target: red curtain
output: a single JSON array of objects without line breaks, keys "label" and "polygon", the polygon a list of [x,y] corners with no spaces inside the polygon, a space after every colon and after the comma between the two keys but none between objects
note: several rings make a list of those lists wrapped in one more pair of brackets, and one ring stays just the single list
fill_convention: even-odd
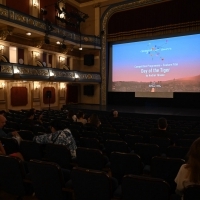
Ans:
[{"label": "red curtain", "polygon": [[28,103],[28,92],[26,87],[12,87],[11,90],[11,104],[13,107],[18,106],[26,106]]},{"label": "red curtain", "polygon": [[[187,0],[177,0],[175,1],[171,1],[167,2],[139,8],[118,12],[112,15],[108,23],[108,34],[118,33],[123,32],[128,32],[134,30],[138,30],[142,29],[151,28],[167,25],[182,23],[191,21],[195,21],[200,20],[199,7],[199,0],[195,0],[191,1]],[[153,33],[153,28],[152,31]]]},{"label": "red curtain", "polygon": [[20,11],[24,13],[29,14],[29,0],[6,0],[6,6],[7,6],[13,9]]}]

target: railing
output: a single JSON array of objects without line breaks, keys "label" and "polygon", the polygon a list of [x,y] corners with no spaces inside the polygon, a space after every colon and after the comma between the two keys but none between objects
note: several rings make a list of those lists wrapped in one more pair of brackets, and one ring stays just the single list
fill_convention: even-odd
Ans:
[{"label": "railing", "polygon": [[91,72],[87,72],[73,71],[54,68],[42,67],[26,65],[22,65],[13,63],[8,63],[0,62],[0,79],[7,79],[12,80],[12,79],[33,80],[47,81],[72,82],[95,82],[100,83],[101,81],[101,77],[100,73]]},{"label": "railing", "polygon": [[[31,29],[39,31],[43,34],[46,30],[46,23],[42,20],[26,14],[12,9],[0,4],[0,19],[26,27],[30,28]],[[55,36],[61,38],[62,40],[64,35],[65,37],[65,39],[73,42],[77,44],[78,46],[80,43],[80,35],[81,34],[70,31],[69,31],[63,28],[53,25],[52,26],[54,30],[49,33],[49,36]],[[100,38],[96,36],[90,35],[86,35],[82,34],[81,37],[81,42],[82,44],[94,46],[100,48]]]}]

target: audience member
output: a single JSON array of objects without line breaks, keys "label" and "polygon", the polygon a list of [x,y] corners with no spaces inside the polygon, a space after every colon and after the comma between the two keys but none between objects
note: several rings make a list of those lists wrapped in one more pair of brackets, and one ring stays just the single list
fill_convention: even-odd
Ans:
[{"label": "audience member", "polygon": [[3,129],[3,128],[6,124],[6,119],[4,115],[0,115],[0,137],[5,137],[9,138],[13,137],[17,138],[15,137],[20,137],[17,131],[10,132],[9,134],[6,134]]},{"label": "audience member", "polygon": [[152,132],[152,136],[156,137],[169,138],[171,142],[171,145],[175,144],[176,136],[175,134],[171,134],[168,130],[167,132],[167,125],[168,127],[167,120],[164,118],[159,118],[157,122],[158,128],[153,130]]},{"label": "audience member", "polygon": [[76,122],[77,118],[77,116],[75,115],[73,110],[69,110],[68,112],[67,119],[71,122]]},{"label": "audience member", "polygon": [[114,110],[113,113],[113,117],[116,118],[118,117],[118,111]]},{"label": "audience member", "polygon": [[34,120],[34,116],[35,118],[34,113],[33,111],[28,111],[26,115],[26,117],[24,121],[23,122],[24,124],[25,122],[27,126],[28,125],[32,127],[33,126],[36,124]]},{"label": "audience member", "polygon": [[84,113],[81,111],[79,111],[77,115],[77,120],[75,121],[80,122],[83,124],[86,124],[87,122],[87,121],[84,117]]},{"label": "audience member", "polygon": [[[8,156],[16,157],[22,160],[23,162],[24,160],[24,159],[21,153],[20,152],[16,152],[11,154]],[[0,155],[6,155],[6,152],[1,141],[0,142]]]},{"label": "audience member", "polygon": [[200,138],[199,138],[193,142],[187,155],[188,158],[187,163],[182,165],[175,179],[176,185],[177,183],[176,192],[177,194],[182,195],[183,193],[184,188],[185,188],[190,185],[196,184],[200,185]]},{"label": "audience member", "polygon": [[88,123],[89,123],[97,127],[99,127],[101,123],[97,114],[92,114],[88,119]]},{"label": "audience member", "polygon": [[64,129],[63,131],[63,126],[60,120],[55,120],[51,122],[51,134],[46,134],[34,137],[33,140],[34,141],[38,143],[44,144],[51,143],[55,144],[66,145],[70,151],[71,153],[72,158],[76,157],[76,149],[77,147],[74,139],[72,135],[70,130],[68,129]]}]

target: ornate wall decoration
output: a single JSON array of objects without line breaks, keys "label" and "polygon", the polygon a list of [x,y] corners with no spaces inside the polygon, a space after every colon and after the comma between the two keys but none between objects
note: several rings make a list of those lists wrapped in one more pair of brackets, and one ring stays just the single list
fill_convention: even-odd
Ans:
[{"label": "ornate wall decoration", "polygon": [[7,36],[12,34],[13,33],[8,30],[1,30],[0,33],[0,40],[6,40]]},{"label": "ornate wall decoration", "polygon": [[44,38],[41,38],[37,39],[35,38],[31,41],[33,41],[33,46],[37,48],[41,48],[43,46],[44,42]]},{"label": "ornate wall decoration", "polygon": [[5,65],[1,65],[1,72],[4,73],[12,73],[13,72],[12,67],[13,66]]},{"label": "ornate wall decoration", "polygon": [[36,75],[45,76],[49,76],[49,72],[48,69],[41,69],[29,68],[21,67],[17,67],[17,69],[18,69],[20,74],[27,75]]}]

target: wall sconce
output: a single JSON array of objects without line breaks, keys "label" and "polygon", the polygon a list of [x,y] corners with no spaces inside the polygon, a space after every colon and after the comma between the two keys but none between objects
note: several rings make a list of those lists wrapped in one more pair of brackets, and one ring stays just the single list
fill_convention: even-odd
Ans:
[{"label": "wall sconce", "polygon": [[63,90],[66,88],[65,85],[65,83],[60,83],[60,89]]},{"label": "wall sconce", "polygon": [[5,45],[0,45],[0,50],[1,54],[3,54],[4,46]]},{"label": "wall sconce", "polygon": [[21,72],[16,68],[14,68],[14,74],[19,74]]},{"label": "wall sconce", "polygon": [[63,19],[65,18],[65,14],[62,12],[63,13],[59,14],[59,16],[62,20]]},{"label": "wall sconce", "polygon": [[51,71],[49,71],[49,80],[54,80],[54,78],[55,74]]},{"label": "wall sconce", "polygon": [[39,58],[40,54],[39,52],[34,52],[33,50],[33,57],[37,60]]},{"label": "wall sconce", "polygon": [[60,61],[60,63],[64,63],[65,59],[64,57],[59,57]]},{"label": "wall sconce", "polygon": [[36,91],[39,87],[40,89],[40,83],[38,82],[34,82],[34,88]]},{"label": "wall sconce", "polygon": [[5,82],[2,82],[1,85],[0,89],[4,89],[5,87]]},{"label": "wall sconce", "polygon": [[74,75],[74,81],[76,81],[80,79],[80,77],[76,72]]},{"label": "wall sconce", "polygon": [[33,0],[33,5],[35,8],[38,7],[39,4],[38,4],[37,0]]}]

